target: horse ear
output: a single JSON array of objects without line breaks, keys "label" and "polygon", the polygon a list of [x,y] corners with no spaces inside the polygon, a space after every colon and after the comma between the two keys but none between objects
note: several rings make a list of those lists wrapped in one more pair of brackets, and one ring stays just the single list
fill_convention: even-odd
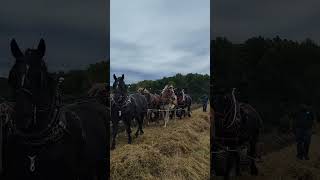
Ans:
[{"label": "horse ear", "polygon": [[11,51],[13,55],[15,58],[19,58],[19,57],[23,56],[23,54],[20,49],[15,39],[12,39],[11,42],[10,47],[11,45]]},{"label": "horse ear", "polygon": [[124,80],[124,74],[122,74],[121,79]]},{"label": "horse ear", "polygon": [[114,81],[115,80],[117,80],[117,78],[115,74],[113,74]]},{"label": "horse ear", "polygon": [[42,57],[43,56],[44,56],[46,49],[46,47],[44,39],[41,38],[41,39],[38,46],[38,51],[40,51]]}]

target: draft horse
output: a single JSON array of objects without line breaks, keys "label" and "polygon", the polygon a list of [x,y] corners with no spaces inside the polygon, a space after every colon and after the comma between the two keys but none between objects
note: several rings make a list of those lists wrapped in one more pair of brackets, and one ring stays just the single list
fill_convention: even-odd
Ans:
[{"label": "draft horse", "polygon": [[160,97],[161,103],[160,108],[162,112],[164,119],[164,127],[166,127],[168,122],[170,118],[171,115],[171,119],[172,118],[174,114],[174,110],[177,104],[177,96],[176,96],[174,91],[173,86],[166,85],[162,92]]},{"label": "draft horse", "polygon": [[132,144],[131,129],[131,124],[134,118],[138,123],[138,127],[135,136],[138,137],[138,135],[144,133],[143,128],[143,120],[147,112],[148,106],[147,101],[145,97],[139,93],[128,95],[127,86],[124,81],[124,75],[117,77],[114,73],[113,78],[114,76],[113,91],[113,95],[111,101],[111,106],[112,132],[112,142],[111,149],[115,149],[116,145],[116,137],[117,137],[119,121],[121,120],[125,123],[126,127],[126,131],[128,136],[128,144]]},{"label": "draft horse", "polygon": [[181,119],[183,115],[185,117],[187,113],[188,117],[191,117],[191,111],[192,99],[190,95],[185,93],[184,90],[185,89],[178,88],[174,91],[176,92],[177,100],[177,113],[176,111],[177,116]]},{"label": "draft horse", "polygon": [[230,92],[221,92],[214,95],[212,104],[214,111],[213,113],[214,117],[213,127],[212,144],[212,152],[213,174],[217,176],[225,176],[227,180],[231,175],[240,175],[240,154],[245,146],[248,148],[247,155],[246,155],[249,159],[251,174],[256,175],[259,173],[255,163],[255,159],[257,155],[256,148],[260,130],[262,126],[262,121],[259,114],[248,104],[238,102],[235,95],[235,89]]},{"label": "draft horse", "polygon": [[12,95],[15,101],[12,112],[4,130],[4,161],[3,165],[5,179],[46,179],[50,180],[63,179],[67,180],[74,179],[107,179],[108,157],[108,142],[107,133],[109,118],[107,107],[96,100],[96,98],[88,98],[80,102],[76,102],[72,104],[62,104],[60,99],[60,85],[55,77],[48,73],[46,64],[43,58],[46,50],[45,41],[41,39],[37,49],[28,49],[23,53],[14,39],[11,42],[11,49],[12,53],[15,58],[15,63],[11,69],[9,75],[8,82],[12,90]]},{"label": "draft horse", "polygon": [[160,95],[151,93],[146,88],[142,88],[140,91],[140,93],[144,95],[146,97],[148,104],[149,111],[148,109],[147,117],[148,123],[154,119],[155,119],[159,120],[159,116],[160,104],[161,98],[160,100]]}]

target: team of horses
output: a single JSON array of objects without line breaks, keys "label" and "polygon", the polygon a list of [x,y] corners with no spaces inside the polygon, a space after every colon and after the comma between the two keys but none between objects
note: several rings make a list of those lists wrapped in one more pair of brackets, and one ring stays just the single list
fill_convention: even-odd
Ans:
[{"label": "team of horses", "polygon": [[128,87],[125,83],[124,76],[123,74],[119,77],[113,74],[114,82],[112,88],[113,92],[111,96],[111,110],[112,132],[112,138],[111,149],[115,149],[116,145],[116,139],[119,127],[119,122],[122,121],[125,125],[129,144],[133,143],[132,142],[131,131],[131,127],[134,120],[137,122],[138,126],[137,130],[135,134],[136,137],[144,133],[143,128],[144,120],[150,121],[155,120],[159,123],[160,118],[164,120],[164,127],[166,127],[170,119],[174,118],[176,115],[181,118],[183,114],[186,117],[186,113],[190,118],[191,114],[191,108],[192,100],[190,95],[186,94],[183,89],[174,89],[172,85],[166,85],[160,94],[154,94],[150,92],[145,88],[139,88],[136,93],[130,94],[128,92]]},{"label": "team of horses", "polygon": [[[184,90],[167,85],[160,94],[151,93],[147,88],[140,88],[137,93],[129,94],[124,75],[119,77],[113,76],[114,80],[112,88],[113,93],[109,96],[109,87],[102,84],[97,84],[88,92],[89,96],[71,103],[61,103],[61,80],[48,73],[46,63],[43,58],[46,50],[45,41],[41,39],[37,48],[21,51],[16,41],[12,39],[10,46],[15,62],[9,73],[8,81],[14,102],[0,103],[0,167],[1,179],[19,180],[24,178],[37,179],[67,179],[108,179],[107,175],[109,151],[109,123],[112,122],[112,136],[111,149],[116,148],[116,140],[120,120],[125,124],[129,144],[132,143],[131,128],[134,122],[139,125],[135,134],[136,138],[144,133],[143,128],[145,118],[149,122],[163,119],[165,128],[170,119],[177,115],[180,119],[184,116],[191,116],[191,109],[192,99]],[[214,95],[212,103],[214,120],[212,125],[214,132],[212,144],[212,160],[213,174],[229,177],[231,171],[235,170],[239,175],[239,153],[238,148],[244,145],[248,147],[248,157],[252,157],[250,165],[252,174],[259,174],[255,163],[256,151],[256,146],[262,124],[259,114],[248,104],[238,102],[234,91]]]}]

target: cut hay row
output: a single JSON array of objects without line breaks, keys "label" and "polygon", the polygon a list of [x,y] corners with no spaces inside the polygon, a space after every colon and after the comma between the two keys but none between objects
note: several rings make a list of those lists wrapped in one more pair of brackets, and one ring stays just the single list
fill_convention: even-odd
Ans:
[{"label": "cut hay row", "polygon": [[[307,180],[316,180],[320,179],[320,134],[319,127],[316,127],[315,130],[316,133],[312,135],[310,150],[310,160],[306,161],[307,160],[298,160],[296,157],[296,145],[294,141],[291,141],[287,146],[280,149],[274,151],[270,151],[270,152],[263,156],[263,162],[257,164],[260,171],[260,175],[258,177],[254,177],[247,175],[240,177],[239,180],[254,180],[258,179],[265,180],[275,179],[284,180],[294,180],[298,179]],[[289,134],[288,137],[292,137]]]},{"label": "cut hay row", "polygon": [[210,157],[210,124],[208,114],[203,112],[199,109],[193,111],[191,118],[186,118],[179,120],[170,120],[167,129],[155,124],[145,128],[145,134],[133,140],[133,144],[130,145],[126,144],[127,140],[125,133],[121,133],[118,138],[119,146],[118,144],[117,149],[111,152],[111,162],[110,175],[112,180],[129,179],[209,179]]},{"label": "cut hay row", "polygon": [[303,160],[303,161],[297,159],[295,155],[296,155],[296,146],[297,145],[293,144],[278,151],[270,153],[263,157],[263,163],[257,165],[260,170],[260,174],[258,177],[254,177],[247,175],[240,177],[239,180],[253,180],[257,179],[266,180],[274,179],[285,180],[294,180],[298,179],[307,180],[316,180],[320,179],[320,135],[314,135],[310,149],[310,160],[308,161]]}]

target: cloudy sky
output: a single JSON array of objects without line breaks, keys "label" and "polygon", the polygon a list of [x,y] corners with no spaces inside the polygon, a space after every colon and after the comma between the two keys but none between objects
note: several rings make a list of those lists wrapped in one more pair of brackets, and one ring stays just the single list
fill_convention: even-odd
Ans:
[{"label": "cloudy sky", "polygon": [[36,48],[41,37],[44,38],[47,46],[47,52],[45,57],[50,71],[74,69],[85,68],[88,64],[97,62],[106,59],[109,55],[109,46],[108,48],[109,39],[108,4],[106,0],[50,0],[29,0],[25,1],[17,0],[1,0],[0,13],[0,76],[7,76],[8,72],[14,61],[10,49],[10,40],[15,37],[22,50],[29,48]]},{"label": "cloudy sky", "polygon": [[267,37],[273,37],[278,35],[282,38],[292,39],[300,41],[308,37],[311,38],[317,42],[320,42],[320,23],[319,25],[320,13],[319,9],[320,5],[320,0],[307,0],[303,1],[299,0],[270,0],[266,1],[248,0],[216,0],[211,2],[211,16],[212,26],[211,37],[213,38],[217,36],[224,36],[233,41],[238,42],[244,41],[250,37],[261,35]]},{"label": "cloudy sky", "polygon": [[111,38],[110,45],[111,72],[118,75],[125,74],[127,82],[131,83],[143,80],[147,80],[159,79],[165,76],[170,76],[179,73],[185,74],[188,73],[209,73],[209,57],[210,29],[210,0],[186,0],[182,1],[162,0],[141,0],[137,1],[129,0],[111,0],[110,15],[110,34]]}]

